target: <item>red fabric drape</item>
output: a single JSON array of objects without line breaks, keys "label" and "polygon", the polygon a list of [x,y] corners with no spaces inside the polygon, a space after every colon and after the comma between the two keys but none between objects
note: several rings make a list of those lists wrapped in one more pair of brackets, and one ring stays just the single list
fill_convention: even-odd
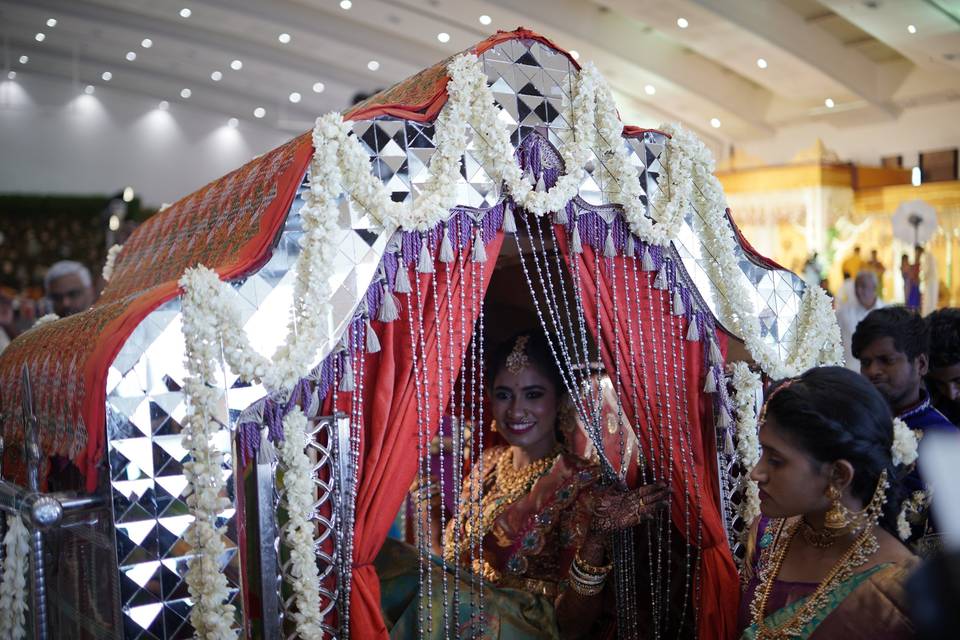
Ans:
[{"label": "red fabric drape", "polygon": [[[414,329],[417,333],[417,305],[422,310],[428,384],[432,401],[426,423],[435,431],[442,411],[449,400],[452,383],[444,366],[443,392],[446,399],[439,402],[438,348],[442,350],[447,363],[449,321],[447,295],[453,302],[453,371],[459,371],[464,357],[461,347],[461,325],[469,340],[476,316],[470,305],[461,308],[460,291],[465,286],[467,301],[474,285],[469,247],[456,256],[465,261],[462,281],[458,263],[445,264],[436,262],[436,274],[418,274],[409,267],[411,284],[416,288],[418,279],[421,296],[414,293],[397,295],[400,318],[390,323],[373,323],[381,344],[381,352],[366,355],[363,393],[364,417],[359,461],[350,616],[351,636],[357,638],[387,638],[387,632],[381,615],[379,581],[372,563],[383,544],[389,529],[416,475],[418,460],[418,411],[413,366],[414,346],[411,341],[408,305],[413,304]],[[486,247],[488,259],[482,266],[482,282],[478,283],[481,295],[486,291],[503,239],[501,231]],[[436,283],[439,317],[434,310],[434,279]],[[441,328],[441,340],[438,346],[436,326]],[[450,271],[450,288],[447,287],[446,269]],[[344,403],[339,409],[349,411]]]},{"label": "red fabric drape", "polygon": [[[735,634],[739,591],[738,577],[728,544],[720,511],[716,459],[716,444],[711,402],[703,392],[704,351],[702,342],[685,341],[686,320],[672,315],[670,293],[651,287],[652,276],[642,272],[634,279],[636,259],[619,257],[612,260],[602,257],[597,272],[593,248],[585,243],[582,254],[569,256],[565,237],[561,233],[560,244],[569,259],[578,260],[581,298],[588,324],[601,341],[601,351],[605,366],[613,381],[618,357],[623,389],[621,394],[627,418],[641,430],[641,442],[654,444],[654,458],[660,455],[673,457],[671,518],[680,532],[684,530],[684,500],[691,500],[691,514],[702,513],[701,597],[699,603],[699,639],[706,640],[731,638]],[[652,344],[657,344],[660,367],[667,361],[668,378],[660,385],[665,397],[673,388],[674,361],[679,365],[679,350],[684,350],[686,367],[682,372],[676,368],[689,410],[690,443],[699,491],[675,435],[672,449],[656,452],[658,424],[649,424],[645,406],[634,406],[631,384],[644,385],[636,395],[641,403],[651,402],[651,416],[661,415],[652,372],[655,367]],[[670,406],[675,431],[682,428],[681,407]],[[601,331],[596,327],[598,288]],[[643,331],[644,349],[640,350],[638,328]],[[634,345],[629,344],[629,323],[633,327]],[[616,291],[618,313],[614,316],[614,291]],[[725,335],[717,338],[725,346]],[[645,386],[642,371],[648,372]]]}]

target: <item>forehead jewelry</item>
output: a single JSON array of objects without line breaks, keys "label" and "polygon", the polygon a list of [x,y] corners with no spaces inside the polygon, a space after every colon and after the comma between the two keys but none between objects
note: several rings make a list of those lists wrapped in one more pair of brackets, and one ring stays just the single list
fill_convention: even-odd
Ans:
[{"label": "forehead jewelry", "polygon": [[509,372],[516,375],[529,366],[529,359],[526,352],[526,347],[529,340],[529,336],[520,336],[516,341],[512,350],[506,360],[505,366]]}]

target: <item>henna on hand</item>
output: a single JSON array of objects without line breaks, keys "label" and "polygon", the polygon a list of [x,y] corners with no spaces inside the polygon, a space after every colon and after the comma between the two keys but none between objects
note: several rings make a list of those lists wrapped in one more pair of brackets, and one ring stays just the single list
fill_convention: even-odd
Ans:
[{"label": "henna on hand", "polygon": [[597,490],[594,496],[593,510],[594,516],[591,530],[604,534],[619,530],[636,526],[646,520],[650,520],[660,511],[669,506],[670,488],[660,482],[642,486],[634,490],[622,491],[614,487],[604,487]]}]

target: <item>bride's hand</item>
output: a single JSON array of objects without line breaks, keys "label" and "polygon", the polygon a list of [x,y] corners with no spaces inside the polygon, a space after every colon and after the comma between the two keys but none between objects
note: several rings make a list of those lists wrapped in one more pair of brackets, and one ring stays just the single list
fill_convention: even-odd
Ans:
[{"label": "bride's hand", "polygon": [[593,512],[594,516],[591,528],[596,533],[605,534],[635,526],[646,520],[650,520],[660,511],[669,506],[670,492],[669,486],[662,483],[652,483],[633,490],[623,491],[615,487],[603,487],[598,489],[594,497]]}]

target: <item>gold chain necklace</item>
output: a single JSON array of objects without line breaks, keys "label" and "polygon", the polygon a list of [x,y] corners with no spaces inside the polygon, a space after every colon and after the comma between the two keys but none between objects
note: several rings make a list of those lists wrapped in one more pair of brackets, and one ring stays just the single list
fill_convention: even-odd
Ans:
[{"label": "gold chain necklace", "polygon": [[825,549],[830,547],[842,536],[848,533],[847,529],[833,530],[827,529],[817,530],[803,518],[801,517],[800,532],[805,541],[812,546],[821,549]]},{"label": "gold chain necklace", "polygon": [[[769,566],[762,566],[759,575],[760,582],[750,606],[752,617],[757,630],[756,635],[757,640],[778,640],[801,636],[804,628],[813,618],[825,603],[831,592],[851,576],[856,569],[866,563],[869,558],[880,547],[871,527],[867,526],[806,601],[790,619],[775,628],[767,628],[764,623],[768,600],[792,540],[800,527],[800,520],[792,525],[786,533],[783,542],[774,550]],[[777,544],[778,534],[772,544]]]}]

